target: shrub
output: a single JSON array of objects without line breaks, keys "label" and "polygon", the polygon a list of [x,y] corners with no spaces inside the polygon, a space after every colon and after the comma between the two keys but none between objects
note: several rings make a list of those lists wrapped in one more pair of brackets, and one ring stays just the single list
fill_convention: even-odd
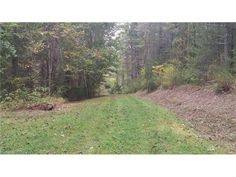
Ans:
[{"label": "shrub", "polygon": [[160,85],[162,88],[172,88],[176,85],[187,84],[197,84],[197,85],[201,84],[205,82],[205,73],[203,73],[199,70],[193,67],[190,67],[184,66],[178,63],[176,66],[173,64],[169,64],[165,63],[165,64],[153,66],[152,72],[153,72],[156,84],[159,88]]},{"label": "shrub", "polygon": [[27,108],[33,104],[36,103],[43,103],[48,99],[47,96],[48,92],[47,88],[40,87],[36,88],[32,91],[31,92],[27,89],[23,87],[22,89],[16,89],[16,90],[9,93],[8,93],[4,91],[4,95],[2,94],[3,92],[1,92],[1,107],[2,109],[13,110]]},{"label": "shrub", "polygon": [[230,92],[233,88],[235,84],[235,77],[226,69],[221,68],[217,66],[210,66],[208,73],[208,77],[214,84],[214,88],[216,93],[225,93]]},{"label": "shrub", "polygon": [[203,80],[201,79],[202,75],[201,72],[194,68],[184,67],[182,68],[178,68],[176,71],[176,73],[174,77],[174,83],[175,85],[188,84],[197,84],[197,85],[201,84]]},{"label": "shrub", "polygon": [[30,104],[37,101],[38,97],[39,99],[38,95],[35,94],[37,93],[29,93],[29,91],[25,89],[17,89],[16,91],[5,94],[3,99],[1,101],[1,108],[6,109],[11,109],[11,110],[23,108],[27,108],[29,105]]},{"label": "shrub", "polygon": [[164,88],[172,88],[174,86],[175,82],[176,71],[176,67],[172,64],[161,64],[163,65],[159,65],[153,66],[152,70],[155,80],[157,88],[158,86],[162,86]]},{"label": "shrub", "polygon": [[112,75],[114,76],[110,75],[110,77],[108,76],[105,80],[104,87],[107,91],[109,94],[113,94],[118,93],[118,94],[122,93],[122,87],[118,82],[116,78],[116,76]]},{"label": "shrub", "polygon": [[146,89],[145,84],[146,84],[144,79],[140,77],[141,78],[139,78],[129,81],[128,82],[126,85],[126,87],[124,89],[124,93],[134,93],[140,90],[142,90]]},{"label": "shrub", "polygon": [[75,101],[83,99],[85,99],[87,95],[85,94],[87,94],[85,89],[82,87],[71,87],[73,88],[68,88],[65,92],[63,96],[69,100],[70,101]]},{"label": "shrub", "polygon": [[158,87],[157,83],[157,79],[159,78],[155,77],[154,76],[153,72],[151,68],[149,69],[150,68],[145,68],[144,73],[145,74],[141,77],[144,81],[144,86],[143,88],[147,89],[148,92],[150,92],[154,90]]},{"label": "shrub", "polygon": [[221,71],[223,72],[217,73],[215,75],[215,80],[216,84],[215,85],[215,89],[216,93],[221,93],[230,92],[233,88],[234,83],[235,85],[234,77],[230,73],[226,71]]},{"label": "shrub", "polygon": [[22,88],[31,89],[32,91],[33,87],[33,79],[29,76],[25,76],[27,77],[16,77],[10,80],[5,81],[3,84],[4,84],[3,87],[9,91],[7,92],[12,92],[18,90],[16,89]]},{"label": "shrub", "polygon": [[37,95],[43,96],[47,96],[49,92],[48,87],[36,87],[33,92],[34,93]]},{"label": "shrub", "polygon": [[143,89],[147,89],[148,92],[151,92],[157,89],[158,87],[157,83],[158,83],[156,78],[152,77],[150,78],[145,80],[145,87],[144,85]]},{"label": "shrub", "polygon": [[119,93],[118,94],[122,93],[122,86],[116,82],[110,89],[109,92],[111,94]]}]

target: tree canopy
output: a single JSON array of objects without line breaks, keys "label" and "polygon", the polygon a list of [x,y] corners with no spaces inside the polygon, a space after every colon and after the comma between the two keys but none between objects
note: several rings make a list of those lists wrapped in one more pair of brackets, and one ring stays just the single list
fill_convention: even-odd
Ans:
[{"label": "tree canopy", "polygon": [[[100,94],[102,88],[110,89],[110,93],[132,92],[141,89],[146,89],[150,91],[160,86],[165,87],[171,87],[176,84],[192,83],[203,84],[209,81],[218,79],[220,87],[230,87],[231,81],[234,80],[236,72],[236,27],[235,23],[0,23],[0,54],[1,100],[3,100],[12,93],[23,91],[27,93],[35,92],[35,90],[43,92],[47,95],[58,95],[66,97],[70,100],[75,100],[93,97]],[[220,72],[221,76],[217,76]]]}]

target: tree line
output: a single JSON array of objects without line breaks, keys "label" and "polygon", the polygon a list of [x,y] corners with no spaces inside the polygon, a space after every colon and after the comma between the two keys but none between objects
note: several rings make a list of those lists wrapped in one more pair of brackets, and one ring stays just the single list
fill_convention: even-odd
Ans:
[{"label": "tree line", "polygon": [[110,67],[116,65],[117,59],[116,51],[112,46],[112,37],[114,33],[114,23],[1,23],[0,28],[1,64],[0,62],[1,86],[1,97],[19,89],[26,90],[30,92],[36,89],[44,91],[49,95],[57,94],[64,95],[70,99],[89,98],[96,95],[100,85],[104,79],[103,75],[109,71]]},{"label": "tree line", "polygon": [[[211,80],[228,80],[228,83],[221,83],[221,85],[228,84],[235,78],[236,68],[236,23],[127,23],[121,25],[123,29],[119,37],[119,41],[122,45],[121,49],[123,58],[123,68],[125,68],[123,75],[119,80],[120,83],[125,83],[125,85],[132,85],[132,81],[138,80],[139,83],[137,87],[141,85],[140,77],[144,77],[145,82],[143,88],[150,90],[154,89],[159,86],[158,83],[158,79],[165,74],[165,69],[168,70],[168,66],[174,67],[175,73],[172,72],[171,81],[170,85],[177,84],[173,82],[179,82],[179,84],[192,82],[205,83]],[[214,75],[221,73],[221,78],[217,77]]]},{"label": "tree line", "polygon": [[229,91],[235,79],[236,69],[236,23],[0,23],[0,68],[1,94],[0,100],[19,95],[27,98],[28,93],[40,92],[47,96],[58,95],[66,97],[71,100],[75,100],[83,98],[90,98],[100,94],[101,88],[108,89],[111,93],[134,92],[141,89],[146,89],[150,91],[159,87],[170,88],[175,85],[188,83],[199,84],[211,83],[216,84],[219,91]]}]

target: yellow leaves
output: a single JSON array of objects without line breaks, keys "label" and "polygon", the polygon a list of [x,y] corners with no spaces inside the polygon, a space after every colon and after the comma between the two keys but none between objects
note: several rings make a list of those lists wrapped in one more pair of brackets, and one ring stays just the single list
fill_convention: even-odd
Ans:
[{"label": "yellow leaves", "polygon": [[145,75],[145,68],[143,68],[145,67],[141,68],[140,74],[141,72],[141,77],[144,77]]},{"label": "yellow leaves", "polygon": [[32,67],[29,65],[25,65],[24,68],[26,69]]},{"label": "yellow leaves", "polygon": [[66,64],[64,69],[65,73],[66,71],[70,71],[71,69],[71,67],[67,64]]},{"label": "yellow leaves", "polygon": [[19,63],[19,67],[23,68],[24,69],[28,69],[32,67],[32,62],[26,61],[22,63]]},{"label": "yellow leaves", "polygon": [[45,47],[45,45],[42,40],[41,41],[35,42],[36,41],[31,41],[29,47],[30,51],[35,54],[37,54],[41,52]]},{"label": "yellow leaves", "polygon": [[162,64],[164,65],[159,65],[153,66],[152,71],[156,77],[157,79],[158,77],[157,83],[158,81],[158,85],[162,85],[164,88],[168,88],[172,87],[175,79],[176,71],[176,67],[172,64]]},{"label": "yellow leaves", "polygon": [[175,72],[176,70],[175,66],[171,64],[163,64],[161,65],[157,65],[152,67],[152,70],[154,74],[161,75],[161,76],[163,75],[167,75]]}]

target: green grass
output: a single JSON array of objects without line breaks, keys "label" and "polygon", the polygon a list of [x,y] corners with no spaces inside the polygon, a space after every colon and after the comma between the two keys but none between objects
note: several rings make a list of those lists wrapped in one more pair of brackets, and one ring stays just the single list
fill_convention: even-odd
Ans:
[{"label": "green grass", "polygon": [[132,153],[139,154],[155,154],[164,153],[168,154],[205,153],[225,153],[225,150],[212,142],[199,138],[197,134],[184,123],[177,119],[175,115],[160,107],[150,102],[131,96],[111,96],[100,98],[92,99],[73,104],[73,106],[59,111],[51,112],[6,112],[1,114],[1,128],[0,151],[2,154],[11,153],[44,153],[62,153],[105,154],[128,154]]}]

